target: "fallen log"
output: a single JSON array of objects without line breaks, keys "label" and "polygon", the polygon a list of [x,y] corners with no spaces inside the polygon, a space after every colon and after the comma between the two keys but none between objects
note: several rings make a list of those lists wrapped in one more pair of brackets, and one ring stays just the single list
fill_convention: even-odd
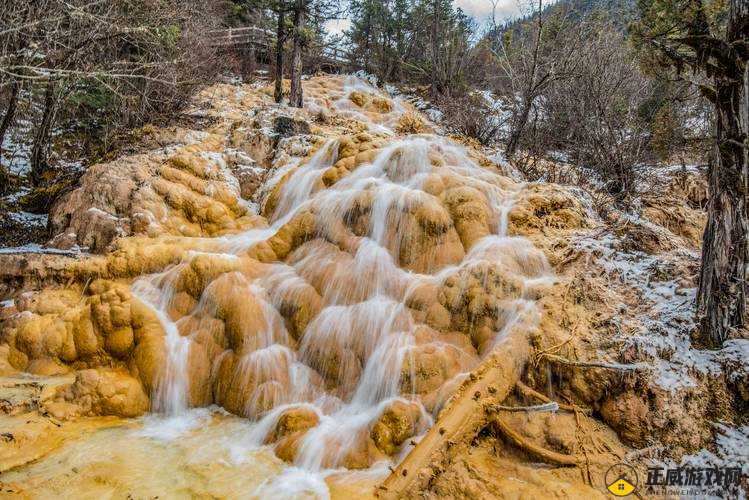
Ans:
[{"label": "fallen log", "polygon": [[486,406],[501,403],[513,389],[520,378],[530,356],[530,349],[526,329],[518,324],[467,379],[438,416],[434,425],[406,457],[376,489],[375,494],[382,499],[413,498],[427,487],[431,479],[442,471],[452,460],[450,448],[455,444],[469,442],[489,423],[490,418],[486,411]]}]

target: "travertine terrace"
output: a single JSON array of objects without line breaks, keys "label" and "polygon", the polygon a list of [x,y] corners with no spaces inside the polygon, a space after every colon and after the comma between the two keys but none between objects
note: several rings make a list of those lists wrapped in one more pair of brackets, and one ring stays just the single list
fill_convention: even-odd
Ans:
[{"label": "travertine terrace", "polygon": [[[80,256],[46,256],[42,267],[29,256],[4,255],[7,291],[16,301],[1,311],[0,369],[7,387],[37,384],[23,404],[11,402],[5,418],[18,437],[4,443],[0,471],[7,470],[11,487],[26,495],[53,494],[60,475],[33,468],[56,454],[66,455],[83,433],[113,425],[133,426],[135,434],[215,444],[228,464],[261,449],[270,468],[244,487],[246,495],[350,495],[345,484],[358,484],[356,495],[478,497],[485,495],[530,496],[553,490],[568,495],[601,495],[602,471],[631,451],[660,441],[687,453],[708,446],[712,436],[706,420],[732,419],[743,402],[732,393],[747,377],[740,359],[747,346],[739,342],[706,358],[707,372],[687,354],[703,352],[671,343],[689,329],[689,320],[669,310],[654,310],[662,290],[627,276],[632,255],[660,268],[671,298],[693,294],[693,282],[670,284],[669,269],[693,269],[704,217],[698,205],[705,190],[697,176],[666,177],[672,199],[644,200],[643,219],[602,221],[580,189],[519,181],[508,165],[490,159],[484,150],[445,135],[407,102],[352,76],[317,76],[305,81],[306,105],[301,111],[273,104],[269,89],[258,86],[214,85],[197,96],[191,114],[208,124],[200,130],[146,128],[143,153],[90,168],[77,189],[64,197],[50,214],[56,248],[86,247],[93,253]],[[233,495],[195,480],[180,491],[186,495]],[[664,332],[661,344],[638,339],[638,327],[684,329]],[[557,412],[502,412],[505,406],[540,406],[551,401]],[[159,490],[152,477],[136,487],[143,496]],[[216,484],[227,485],[232,468],[216,474]],[[694,384],[674,385],[672,380],[691,376]],[[730,365],[734,378],[722,373]]]}]

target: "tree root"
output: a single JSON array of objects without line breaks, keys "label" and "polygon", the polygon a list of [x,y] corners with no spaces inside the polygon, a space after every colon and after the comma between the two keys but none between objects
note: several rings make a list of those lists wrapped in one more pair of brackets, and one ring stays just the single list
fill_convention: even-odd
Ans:
[{"label": "tree root", "polygon": [[546,359],[555,363],[584,368],[597,368],[621,371],[647,371],[650,367],[647,365],[642,363],[632,364],[622,364],[616,363],[575,361],[556,355],[548,353],[544,353],[538,357],[540,359]]},{"label": "tree root", "polygon": [[531,455],[553,465],[566,466],[576,466],[585,462],[585,460],[573,455],[568,455],[562,454],[548,450],[527,440],[513,430],[502,420],[500,416],[495,416],[492,423],[497,430],[516,446]]},{"label": "tree root", "polygon": [[[538,399],[544,403],[555,403],[545,395],[528,386],[522,382],[518,381],[516,385],[516,388],[520,394],[526,397]],[[556,403],[558,406],[560,410],[575,412],[581,412],[584,414],[589,415],[592,411],[588,408],[583,408],[575,405],[571,405],[560,403]]]},{"label": "tree root", "polygon": [[[553,355],[552,353],[558,352],[561,348],[570,343],[577,335],[580,320],[578,317],[578,320],[572,329],[569,338],[562,342],[558,344],[552,346],[539,352],[535,352],[532,357],[532,365],[536,368],[543,358],[548,355]],[[565,292],[565,296],[569,290],[569,285]]]}]

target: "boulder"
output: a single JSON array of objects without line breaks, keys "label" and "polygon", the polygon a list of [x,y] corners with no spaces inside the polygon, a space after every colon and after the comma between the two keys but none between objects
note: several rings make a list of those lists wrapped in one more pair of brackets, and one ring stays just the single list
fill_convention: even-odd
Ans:
[{"label": "boulder", "polygon": [[309,124],[305,121],[286,116],[279,116],[275,118],[273,125],[273,130],[279,137],[284,138],[296,135],[310,134],[310,129]]},{"label": "boulder", "polygon": [[396,400],[386,406],[370,430],[370,436],[378,450],[389,456],[396,453],[404,442],[417,433],[421,415],[421,409],[419,404],[402,400]]},{"label": "boulder", "polygon": [[100,368],[84,370],[77,372],[75,382],[69,386],[61,389],[53,402],[47,403],[46,408],[52,415],[61,418],[68,418],[72,416],[101,415],[110,415],[131,418],[140,416],[149,410],[149,399],[139,381],[125,372],[110,369]]}]

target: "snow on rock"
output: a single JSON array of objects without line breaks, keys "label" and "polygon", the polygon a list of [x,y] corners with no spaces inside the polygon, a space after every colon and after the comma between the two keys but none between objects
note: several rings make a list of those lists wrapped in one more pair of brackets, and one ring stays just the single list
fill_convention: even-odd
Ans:
[{"label": "snow on rock", "polygon": [[22,212],[9,212],[6,214],[8,218],[17,223],[26,226],[39,226],[43,227],[47,225],[48,219],[48,214],[35,214],[28,212]]},{"label": "snow on rock", "polygon": [[[594,258],[596,267],[602,269],[616,287],[626,288],[630,300],[620,303],[621,310],[630,310],[634,306],[636,314],[621,314],[616,318],[623,333],[620,339],[623,351],[632,350],[653,363],[653,381],[662,388],[670,391],[698,385],[695,377],[715,376],[722,373],[727,365],[733,366],[728,376],[734,379],[749,372],[749,340],[738,339],[727,342],[721,350],[698,349],[692,346],[691,335],[697,327],[694,318],[696,288],[684,278],[685,262],[695,268],[700,258],[698,251],[687,248],[678,248],[669,252],[651,255],[644,252],[622,250],[622,239],[610,232],[573,240],[572,247]],[[642,219],[641,223],[657,227],[651,222]]]},{"label": "snow on rock", "polygon": [[[723,469],[740,467],[743,478],[749,475],[749,425],[733,427],[721,422],[716,422],[712,424],[715,431],[715,440],[711,448],[704,448],[695,453],[682,456],[679,461],[671,460],[650,460],[649,466],[653,467],[672,468],[676,467],[702,469],[714,468]],[[743,500],[747,499],[747,493],[741,485],[731,485],[727,487],[704,487],[706,495],[693,496],[689,495],[685,498],[734,498],[738,500]],[[701,488],[684,488],[696,490]]]},{"label": "snow on rock", "polygon": [[0,254],[20,254],[29,253],[65,255],[83,255],[88,253],[88,249],[77,246],[74,246],[68,249],[61,249],[43,246],[36,244],[28,244],[23,246],[11,247],[6,247],[0,248]]}]

